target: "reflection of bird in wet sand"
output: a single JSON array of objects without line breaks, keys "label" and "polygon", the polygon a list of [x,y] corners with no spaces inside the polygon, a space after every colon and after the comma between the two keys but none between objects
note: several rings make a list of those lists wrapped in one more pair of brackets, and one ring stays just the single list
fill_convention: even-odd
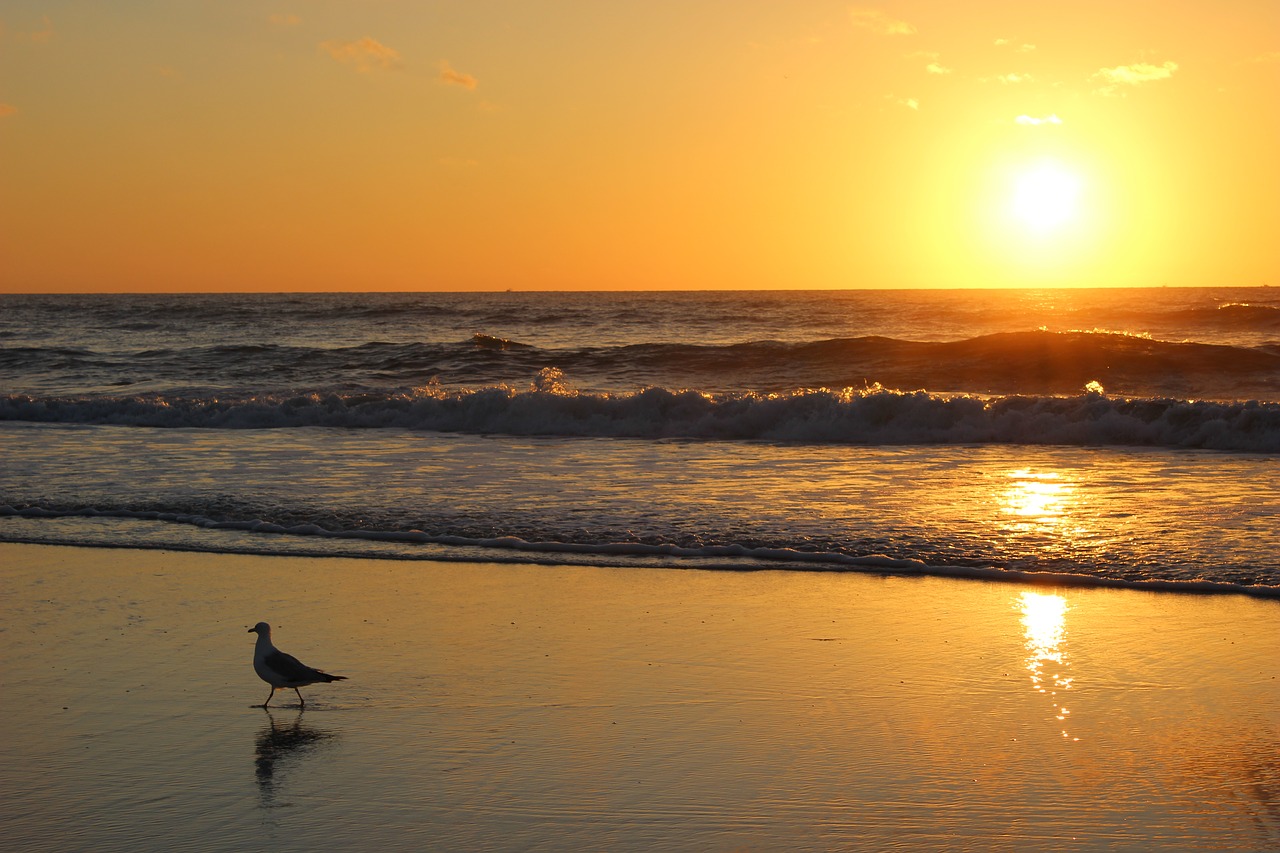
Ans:
[{"label": "reflection of bird in wet sand", "polygon": [[296,759],[319,747],[324,742],[338,735],[302,723],[302,709],[291,723],[278,724],[269,710],[264,708],[268,722],[261,730],[255,740],[255,773],[264,807],[274,807],[275,790],[278,765],[287,767],[291,763],[290,759]]},{"label": "reflection of bird in wet sand", "polygon": [[266,622],[260,622],[247,632],[258,634],[253,661],[254,669],[260,678],[272,686],[272,690],[262,707],[266,708],[277,689],[292,688],[298,695],[301,707],[305,707],[305,701],[297,688],[317,683],[327,683],[346,679],[345,676],[332,675],[305,665],[292,656],[276,649],[272,643],[270,634],[271,628]]}]

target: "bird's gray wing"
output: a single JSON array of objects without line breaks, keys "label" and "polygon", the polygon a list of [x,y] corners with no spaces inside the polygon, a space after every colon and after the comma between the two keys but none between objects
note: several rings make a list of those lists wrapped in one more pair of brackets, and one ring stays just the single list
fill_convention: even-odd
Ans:
[{"label": "bird's gray wing", "polygon": [[278,650],[264,657],[264,663],[283,678],[292,681],[314,681],[323,679],[323,674],[314,669],[303,664],[293,656]]}]

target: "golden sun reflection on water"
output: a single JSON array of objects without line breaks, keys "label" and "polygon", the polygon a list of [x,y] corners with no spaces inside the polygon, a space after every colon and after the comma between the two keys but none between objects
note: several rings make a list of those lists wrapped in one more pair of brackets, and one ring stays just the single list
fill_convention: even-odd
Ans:
[{"label": "golden sun reflection on water", "polygon": [[1056,472],[1034,472],[1028,469],[1020,469],[1010,472],[1011,485],[999,495],[1001,512],[1029,523],[1051,524],[1060,522],[1067,514],[1075,492],[1074,484],[1063,479],[1062,475]]},{"label": "golden sun reflection on water", "polygon": [[1060,595],[1024,591],[1019,598],[1016,606],[1020,609],[1028,655],[1024,662],[1030,674],[1034,691],[1051,696],[1055,719],[1063,724],[1062,737],[1078,742],[1079,737],[1073,737],[1065,727],[1070,712],[1060,694],[1072,689],[1073,678],[1067,674],[1070,664],[1065,655],[1066,615],[1069,608],[1066,599]]}]

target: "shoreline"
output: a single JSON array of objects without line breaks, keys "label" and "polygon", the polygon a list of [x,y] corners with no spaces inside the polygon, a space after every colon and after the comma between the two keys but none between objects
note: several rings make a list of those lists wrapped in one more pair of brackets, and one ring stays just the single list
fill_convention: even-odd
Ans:
[{"label": "shoreline", "polygon": [[[191,837],[197,850],[363,846],[468,849],[981,849],[1258,849],[1280,845],[1280,690],[1275,602],[1239,596],[1187,596],[855,574],[764,572],[746,573],[300,558],[0,544],[0,659],[9,729],[0,784],[14,792],[0,829],[23,849],[162,850]],[[278,647],[349,681],[303,688],[305,710],[284,690],[265,713],[246,628],[260,619],[271,622]]]},{"label": "shoreline", "polygon": [[[775,549],[743,549],[732,557],[702,554],[674,546],[575,548],[567,548],[558,543],[476,541],[474,545],[462,545],[488,551],[478,555],[439,553],[416,555],[375,552],[329,552],[294,546],[294,539],[316,538],[321,541],[379,544],[417,541],[408,536],[368,535],[285,533],[286,549],[163,543],[71,543],[19,536],[0,539],[0,547],[9,545],[165,552],[252,557],[290,557],[300,559],[370,560],[410,563],[471,564],[479,563],[513,566],[595,568],[605,570],[665,570],[722,573],[790,572],[801,574],[855,574],[884,577],[928,578],[1045,587],[1124,590],[1197,596],[1239,596],[1261,600],[1280,600],[1280,585],[1252,585],[1224,581],[1156,579],[1138,580],[1058,572],[1014,570],[980,566],[934,566],[886,557],[855,557],[850,555],[807,552],[780,553]],[[580,553],[598,557],[593,561],[574,557]],[[730,562],[735,557],[756,562]],[[0,508],[0,519],[7,517]]]}]

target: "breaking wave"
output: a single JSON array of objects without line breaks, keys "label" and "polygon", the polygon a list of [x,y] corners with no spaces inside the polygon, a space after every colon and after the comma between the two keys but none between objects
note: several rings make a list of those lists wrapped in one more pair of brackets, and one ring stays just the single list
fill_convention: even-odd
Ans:
[{"label": "breaking wave", "polygon": [[309,427],[421,430],[462,433],[586,437],[671,438],[875,445],[988,443],[1093,446],[1114,445],[1261,452],[1280,452],[1280,403],[1187,401],[1169,398],[1118,398],[1095,392],[1066,396],[1005,396],[988,398],[883,389],[801,390],[778,394],[738,393],[715,394],[653,387],[630,394],[583,393],[567,388],[556,370],[543,371],[532,390],[520,391],[504,386],[460,390],[430,386],[403,393],[268,395],[239,399],[145,395],[122,397],[37,397],[25,395],[0,396],[0,420],[167,428],[258,429]]}]

